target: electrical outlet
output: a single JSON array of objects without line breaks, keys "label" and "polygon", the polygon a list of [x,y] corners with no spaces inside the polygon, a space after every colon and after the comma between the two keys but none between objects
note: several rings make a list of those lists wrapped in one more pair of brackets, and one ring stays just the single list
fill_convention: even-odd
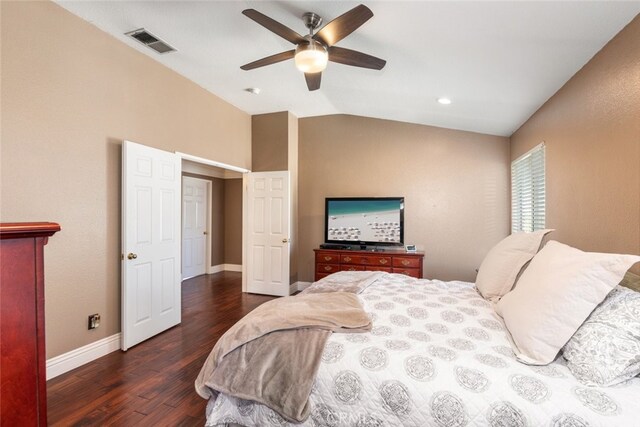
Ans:
[{"label": "electrical outlet", "polygon": [[98,314],[88,315],[88,329],[90,330],[98,328],[100,324],[100,315]]}]

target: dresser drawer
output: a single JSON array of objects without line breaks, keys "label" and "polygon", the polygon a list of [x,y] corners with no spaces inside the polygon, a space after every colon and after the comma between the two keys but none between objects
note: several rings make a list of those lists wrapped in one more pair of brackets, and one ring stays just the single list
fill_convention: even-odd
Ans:
[{"label": "dresser drawer", "polygon": [[393,267],[393,273],[403,274],[412,277],[416,278],[420,278],[420,270],[417,268],[397,268]]},{"label": "dresser drawer", "polygon": [[315,277],[315,281],[317,281],[323,278],[328,276],[330,274],[320,273],[316,272]]},{"label": "dresser drawer", "polygon": [[386,249],[383,251],[372,251],[348,249],[332,249],[323,248],[314,250],[315,254],[315,281],[334,273],[341,271],[378,271],[404,274],[412,277],[419,278],[423,278],[423,264],[424,252],[407,253],[402,249],[394,248]]},{"label": "dresser drawer", "polygon": [[340,266],[340,270],[343,271],[365,271],[365,266],[355,265],[346,265],[344,264]]},{"label": "dresser drawer", "polygon": [[317,264],[317,270],[316,268],[317,273],[330,274],[337,272],[341,270],[339,264]]},{"label": "dresser drawer", "polygon": [[390,267],[384,267],[372,266],[368,266],[364,268],[368,271],[381,271],[390,273],[392,272],[392,268]]},{"label": "dresser drawer", "polygon": [[420,268],[421,259],[417,257],[394,257],[393,262],[393,267],[406,268]]},{"label": "dresser drawer", "polygon": [[340,260],[340,255],[335,253],[325,252],[317,252],[316,255],[316,263],[322,263],[339,264]]},{"label": "dresser drawer", "polygon": [[372,255],[360,255],[342,254],[341,257],[341,264],[350,264],[359,265],[378,266],[383,267],[392,265],[392,259],[390,256]]}]

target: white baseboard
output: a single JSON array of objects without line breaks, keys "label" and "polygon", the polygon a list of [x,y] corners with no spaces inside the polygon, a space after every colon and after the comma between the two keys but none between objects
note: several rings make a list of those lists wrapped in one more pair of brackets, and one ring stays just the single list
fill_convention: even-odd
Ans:
[{"label": "white baseboard", "polygon": [[47,360],[46,365],[46,379],[49,380],[101,357],[121,348],[120,343],[121,334],[118,333],[94,342],[66,353]]},{"label": "white baseboard", "polygon": [[220,265],[210,266],[207,271],[207,274],[213,274],[224,271],[241,272],[242,270],[242,265],[234,264],[218,264]]},{"label": "white baseboard", "polygon": [[242,272],[242,265],[240,264],[224,264],[224,271],[241,272]]},{"label": "white baseboard", "polygon": [[292,292],[290,293],[293,293],[297,291],[301,291],[307,288],[313,283],[310,282],[298,281],[291,285],[292,289]]},{"label": "white baseboard", "polygon": [[213,266],[209,266],[207,270],[207,274],[214,274],[219,272],[224,271],[224,264],[220,264],[220,265]]}]

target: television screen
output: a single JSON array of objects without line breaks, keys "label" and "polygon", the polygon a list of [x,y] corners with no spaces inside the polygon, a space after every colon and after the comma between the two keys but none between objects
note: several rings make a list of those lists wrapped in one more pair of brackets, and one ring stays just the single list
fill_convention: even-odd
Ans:
[{"label": "television screen", "polygon": [[386,198],[327,198],[325,204],[325,243],[345,243],[379,245],[402,245],[404,238],[404,226],[403,222],[404,206],[404,197],[390,197]]}]

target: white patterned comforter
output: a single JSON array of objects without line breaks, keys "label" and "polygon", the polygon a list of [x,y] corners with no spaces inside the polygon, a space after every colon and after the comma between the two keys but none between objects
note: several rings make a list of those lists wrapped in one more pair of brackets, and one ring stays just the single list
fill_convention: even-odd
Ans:
[{"label": "white patterned comforter", "polygon": [[[385,273],[360,294],[365,310],[372,315],[374,328],[369,334],[334,334],[328,342],[311,396],[312,414],[301,426],[360,427],[399,426],[542,426],[565,427],[594,426],[640,426],[640,378],[635,378],[619,386],[601,388],[584,386],[575,379],[559,357],[553,364],[541,367],[528,366],[515,361],[502,322],[489,303],[481,298],[471,283],[418,280],[395,274]],[[221,395],[207,407],[207,426],[234,423],[246,426],[291,426],[268,407]]]}]

